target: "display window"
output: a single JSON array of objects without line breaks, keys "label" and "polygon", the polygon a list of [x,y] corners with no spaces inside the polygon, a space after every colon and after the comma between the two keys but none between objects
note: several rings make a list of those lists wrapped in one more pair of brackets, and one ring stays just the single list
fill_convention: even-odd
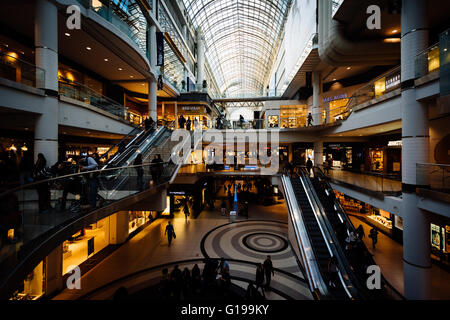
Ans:
[{"label": "display window", "polygon": [[109,232],[110,218],[106,217],[72,235],[72,237],[63,243],[63,265],[62,272],[64,276],[67,273],[72,270],[74,266],[78,266],[89,258],[103,249],[110,243],[109,241],[110,237]]},{"label": "display window", "polygon": [[268,124],[269,128],[278,128],[279,126],[279,117],[276,115],[272,115],[268,116]]},{"label": "display window", "polygon": [[389,212],[379,209],[372,207],[372,214],[367,217],[389,229],[392,229],[392,222],[391,215]]},{"label": "display window", "polygon": [[428,69],[429,73],[430,73],[439,69],[440,67],[440,60],[439,47],[436,47],[428,53]]},{"label": "display window", "polygon": [[139,114],[135,112],[128,110],[127,110],[125,114],[125,119],[133,123],[138,125],[142,123],[143,119],[143,117]]},{"label": "display window", "polygon": [[382,172],[384,168],[384,153],[383,149],[382,149],[376,148],[378,149],[370,149],[369,151],[370,163],[371,171]]},{"label": "display window", "polygon": [[343,120],[346,115],[346,113],[349,111],[346,109],[349,99],[347,98],[343,99],[342,99],[331,101],[329,103],[329,111],[330,115],[329,120],[330,122],[334,122],[339,120]]},{"label": "display window", "polygon": [[26,277],[24,281],[22,286],[14,293],[10,300],[36,300],[43,296],[45,292],[45,261],[41,261]]},{"label": "display window", "polygon": [[305,105],[291,105],[289,106],[280,106],[280,112],[281,128],[295,128],[302,127],[306,126],[307,108]]},{"label": "display window", "polygon": [[130,234],[153,219],[154,213],[155,212],[147,211],[129,211],[129,232]]},{"label": "display window", "polygon": [[385,94],[386,88],[386,78],[384,77],[374,82],[374,86],[375,98],[377,98]]}]

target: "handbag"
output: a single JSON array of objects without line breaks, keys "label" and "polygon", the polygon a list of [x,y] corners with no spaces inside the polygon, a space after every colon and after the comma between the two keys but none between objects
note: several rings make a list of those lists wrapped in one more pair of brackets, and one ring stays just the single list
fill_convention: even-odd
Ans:
[{"label": "handbag", "polygon": [[173,234],[173,238],[176,239],[176,235],[174,231]]}]

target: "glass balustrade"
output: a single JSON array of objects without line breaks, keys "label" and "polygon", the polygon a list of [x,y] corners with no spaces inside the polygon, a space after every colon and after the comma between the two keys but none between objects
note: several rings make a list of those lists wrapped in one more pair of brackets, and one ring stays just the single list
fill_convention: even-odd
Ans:
[{"label": "glass balustrade", "polygon": [[0,77],[19,83],[33,87],[38,88],[43,88],[45,85],[45,70],[42,69],[32,64],[18,58],[14,51],[9,54],[4,52],[0,52]]}]

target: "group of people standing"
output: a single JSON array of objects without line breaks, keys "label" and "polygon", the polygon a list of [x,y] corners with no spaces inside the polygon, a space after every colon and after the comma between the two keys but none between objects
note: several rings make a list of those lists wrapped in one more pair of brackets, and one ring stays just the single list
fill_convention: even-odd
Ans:
[{"label": "group of people standing", "polygon": [[181,115],[178,120],[178,124],[180,129],[185,129],[189,131],[192,130],[200,130],[201,128],[200,123],[197,117],[193,117],[193,119],[192,121],[190,117],[187,117],[187,119],[182,115]]},{"label": "group of people standing", "polygon": [[249,285],[247,291],[247,296],[255,297],[259,293],[258,289],[261,289],[261,293],[264,298],[265,296],[265,290],[270,290],[270,287],[272,276],[274,276],[274,269],[270,254],[266,259],[263,263],[259,263],[256,270],[255,281],[255,286],[252,284]]}]

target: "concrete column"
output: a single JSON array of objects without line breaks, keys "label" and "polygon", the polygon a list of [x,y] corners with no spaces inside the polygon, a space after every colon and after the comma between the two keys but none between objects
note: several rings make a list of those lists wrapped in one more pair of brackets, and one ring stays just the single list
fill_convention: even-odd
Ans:
[{"label": "concrete column", "polygon": [[128,211],[119,211],[112,215],[111,215],[109,220],[110,226],[110,244],[120,244],[125,242],[128,237],[129,233],[129,215]]},{"label": "concrete column", "polygon": [[315,141],[314,144],[314,164],[315,166],[319,166],[323,165],[323,141],[319,140],[321,141]]},{"label": "concrete column", "polygon": [[38,117],[35,126],[35,141],[34,148],[35,160],[38,153],[43,153],[47,160],[47,165],[53,165],[58,159],[58,131],[59,109],[57,96],[58,92],[58,16],[56,4],[46,0],[37,0],[35,8],[35,61],[37,66],[45,70],[45,79],[43,84],[47,94],[47,96],[42,106],[42,115]]},{"label": "concrete column", "polygon": [[149,54],[150,58],[149,60],[151,68],[152,68],[154,72],[156,68],[157,58],[157,54],[156,33],[156,26],[154,25],[150,25],[148,31],[148,35],[147,39]]},{"label": "concrete column", "polygon": [[430,276],[431,267],[430,248],[430,226],[426,212],[417,207],[418,199],[415,190],[417,186],[416,175],[416,163],[428,162],[429,136],[427,105],[417,101],[414,84],[415,74],[415,58],[417,54],[428,47],[427,0],[403,0],[402,13],[401,69],[402,73],[402,145],[402,183],[403,197],[402,206],[403,226],[404,286],[405,298],[410,299],[429,299],[431,281]]},{"label": "concrete column", "polygon": [[319,72],[313,72],[312,78],[313,82],[313,106],[312,110],[313,122],[314,125],[321,125],[323,122],[321,118],[321,114],[322,110],[320,104],[321,84],[322,86],[321,80],[321,76]]},{"label": "concrete column", "polygon": [[205,62],[204,53],[205,49],[204,48],[204,39],[203,34],[200,28],[198,28],[197,33],[197,89],[198,91],[202,91],[203,82],[204,78],[204,60]]},{"label": "concrete column", "polygon": [[153,120],[157,121],[157,81],[153,79],[150,79],[149,84],[148,82],[149,88],[148,102],[149,112],[149,116],[154,119]]}]

